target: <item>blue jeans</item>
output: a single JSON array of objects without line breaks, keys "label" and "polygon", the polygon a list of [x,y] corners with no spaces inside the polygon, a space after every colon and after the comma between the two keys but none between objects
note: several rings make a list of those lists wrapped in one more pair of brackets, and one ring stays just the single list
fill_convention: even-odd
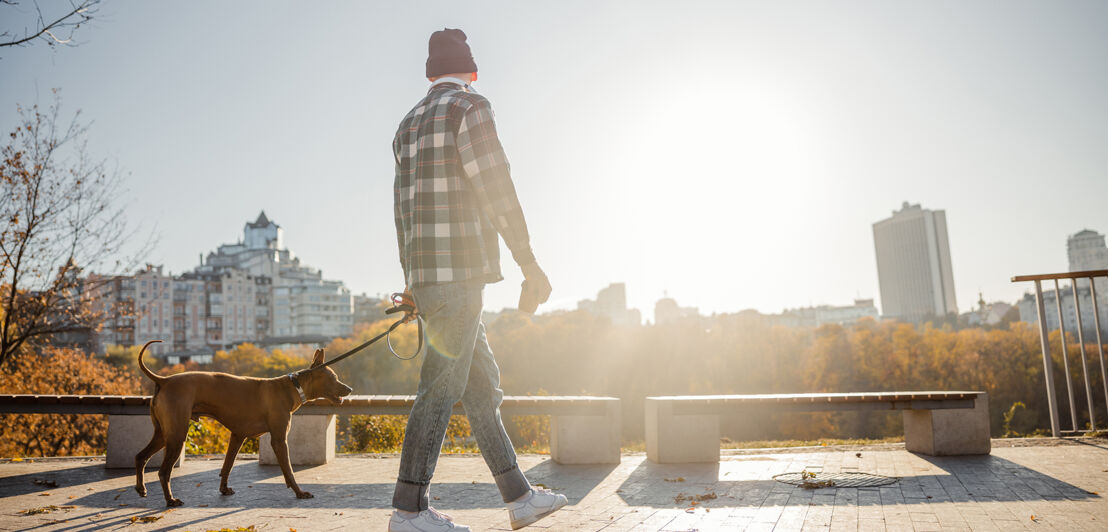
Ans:
[{"label": "blue jeans", "polygon": [[482,319],[484,282],[459,282],[433,285],[415,289],[412,293],[420,312],[424,313],[426,346],[417,395],[407,423],[393,505],[397,509],[416,512],[429,508],[429,488],[454,404],[461,401],[476,441],[505,502],[517,499],[530,491],[530,484],[518,467],[514,448],[503,426],[499,409],[502,399],[499,371],[488,343]]}]

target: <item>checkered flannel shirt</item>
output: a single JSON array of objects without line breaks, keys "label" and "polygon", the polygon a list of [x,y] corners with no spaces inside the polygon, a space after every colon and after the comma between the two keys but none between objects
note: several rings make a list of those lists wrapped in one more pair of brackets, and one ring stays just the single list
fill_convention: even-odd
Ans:
[{"label": "checkered flannel shirt", "polygon": [[394,209],[400,258],[409,290],[426,285],[480,279],[487,283],[501,281],[498,234],[502,237],[517,263],[524,265],[535,261],[529,242],[529,234],[510,174],[509,165],[496,133],[491,106],[487,99],[454,83],[432,85],[427,95],[402,120],[393,142],[396,167],[394,187]]}]

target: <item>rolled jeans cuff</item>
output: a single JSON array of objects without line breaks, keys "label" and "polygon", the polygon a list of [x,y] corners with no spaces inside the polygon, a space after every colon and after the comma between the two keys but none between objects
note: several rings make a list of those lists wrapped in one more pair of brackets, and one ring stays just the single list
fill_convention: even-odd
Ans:
[{"label": "rolled jeans cuff", "polygon": [[420,512],[429,508],[429,483],[427,484],[397,480],[393,501],[393,507],[397,509],[409,512]]},{"label": "rolled jeans cuff", "polygon": [[513,465],[510,469],[494,475],[494,480],[500,492],[505,503],[513,501],[523,496],[531,490],[531,486],[526,478],[520,470],[517,465]]}]

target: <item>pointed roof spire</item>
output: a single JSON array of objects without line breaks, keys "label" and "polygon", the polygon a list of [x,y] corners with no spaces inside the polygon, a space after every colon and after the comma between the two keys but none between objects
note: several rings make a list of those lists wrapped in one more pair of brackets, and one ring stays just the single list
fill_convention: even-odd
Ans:
[{"label": "pointed roof spire", "polygon": [[258,226],[262,226],[269,225],[270,221],[266,216],[264,210],[262,210],[254,224]]}]

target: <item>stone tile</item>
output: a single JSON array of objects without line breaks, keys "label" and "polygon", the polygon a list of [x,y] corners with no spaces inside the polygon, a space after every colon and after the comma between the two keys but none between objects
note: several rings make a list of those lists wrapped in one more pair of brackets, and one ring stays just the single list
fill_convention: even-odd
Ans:
[{"label": "stone tile", "polygon": [[[934,458],[910,454],[897,447],[865,451],[862,458],[844,450],[762,453],[750,451],[725,456],[721,464],[650,464],[642,454],[626,454],[618,466],[560,466],[539,455],[520,456],[520,465],[531,480],[567,494],[571,505],[537,524],[533,529],[555,531],[602,530],[610,532],[673,530],[971,530],[1012,532],[1025,529],[1108,530],[1108,504],[1098,493],[1108,493],[1108,464],[1102,447],[1047,440],[1051,444],[1022,447],[996,447],[991,456]],[[297,480],[317,497],[299,501],[284,485],[278,468],[240,458],[230,479],[236,495],[218,495],[220,457],[187,460],[173,480],[174,491],[187,505],[166,512],[154,471],[144,475],[150,497],[140,498],[133,490],[134,474],[103,468],[103,459],[44,459],[0,464],[0,530],[63,530],[131,528],[131,518],[158,517],[158,521],[143,526],[150,530],[188,529],[201,530],[254,525],[270,530],[383,530],[388,519],[398,457],[393,455],[341,456],[329,465],[298,468]],[[432,504],[476,530],[508,530],[508,518],[483,460],[477,455],[443,455],[432,489]],[[863,471],[901,477],[897,483],[879,488],[804,489],[773,481],[773,474],[802,470],[830,472]],[[20,510],[57,505],[55,512],[26,516]],[[680,495],[703,497],[699,504],[675,500]]]}]

